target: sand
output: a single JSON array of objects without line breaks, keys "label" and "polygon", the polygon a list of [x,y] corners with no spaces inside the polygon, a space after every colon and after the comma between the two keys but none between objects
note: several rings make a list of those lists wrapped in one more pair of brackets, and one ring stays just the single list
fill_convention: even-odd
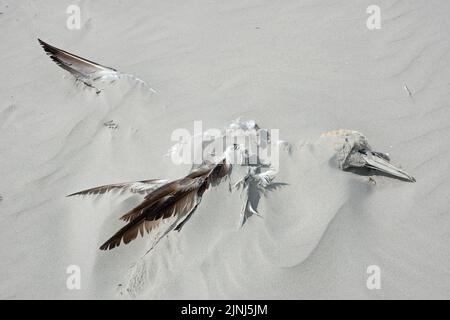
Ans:
[{"label": "sand", "polygon": [[[446,1],[378,1],[383,21],[379,31],[366,28],[368,1],[303,0],[299,1],[137,1],[131,5],[123,1],[19,1],[0,1],[1,60],[0,113],[0,299],[32,298],[57,299],[103,298],[124,299],[303,299],[387,299],[450,298],[450,154],[449,96],[450,63],[450,3]],[[139,202],[141,197],[125,193],[96,198],[65,198],[67,194],[101,184],[156,178],[176,179],[188,173],[190,166],[173,164],[167,157],[172,132],[180,127],[193,131],[194,120],[203,121],[204,128],[223,128],[238,117],[255,120],[262,128],[280,129],[280,138],[297,146],[294,151],[280,150],[280,171],[276,180],[289,184],[261,199],[257,211],[264,217],[251,216],[241,230],[237,227],[242,202],[239,192],[229,193],[226,183],[207,192],[197,212],[180,233],[169,234],[152,252],[141,259],[152,239],[150,235],[106,253],[97,248],[124,224],[116,218]],[[386,152],[418,180],[413,184],[377,175],[375,186],[367,177],[337,170],[329,164],[330,153],[315,143],[322,132],[342,128],[362,131],[375,149]],[[145,80],[156,93],[128,83],[113,84],[100,94],[75,83],[72,77],[47,58],[36,38]],[[68,30],[66,8],[73,3],[81,8],[81,30]],[[69,265],[79,265],[81,272],[81,290],[69,290],[66,285]],[[367,268],[372,265],[380,266],[381,289],[367,289]],[[104,126],[110,121],[118,126]]]}]

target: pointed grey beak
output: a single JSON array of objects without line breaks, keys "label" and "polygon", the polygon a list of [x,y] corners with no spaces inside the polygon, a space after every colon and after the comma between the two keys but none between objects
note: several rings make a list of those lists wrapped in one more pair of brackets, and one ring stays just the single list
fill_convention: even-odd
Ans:
[{"label": "pointed grey beak", "polygon": [[380,171],[402,179],[406,180],[410,182],[416,182],[416,179],[404,171],[390,164],[389,159],[387,155],[380,153],[365,150],[362,152],[360,152],[363,160],[365,161],[364,167]]}]

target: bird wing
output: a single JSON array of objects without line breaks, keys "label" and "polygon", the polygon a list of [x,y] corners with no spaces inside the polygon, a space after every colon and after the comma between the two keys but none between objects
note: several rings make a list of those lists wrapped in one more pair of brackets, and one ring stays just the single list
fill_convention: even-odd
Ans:
[{"label": "bird wing", "polygon": [[152,179],[150,180],[139,181],[133,182],[129,182],[113,184],[105,185],[88,189],[81,191],[68,195],[68,197],[79,195],[97,195],[104,194],[111,191],[119,190],[128,191],[133,193],[144,194],[148,193],[154,190],[167,183],[167,180],[159,179]]},{"label": "bird wing", "polygon": [[[119,246],[123,240],[125,245],[137,238],[139,234],[144,235],[144,231],[148,233],[160,225],[163,220],[176,216],[180,218],[190,213],[195,209],[199,202],[201,197],[197,194],[204,181],[203,177],[197,179],[180,179],[177,184],[171,185],[172,192],[161,192],[162,197],[157,198],[151,197],[143,201],[143,203],[134,209],[139,214],[115,234],[100,247],[101,250],[109,250]],[[176,226],[174,224],[172,228]]]},{"label": "bird wing", "polygon": [[215,165],[211,172],[209,176],[211,183],[214,186],[218,184],[222,181],[223,177],[225,179],[231,174],[232,168],[231,164],[227,163],[225,159],[223,161]]},{"label": "bird wing", "polygon": [[176,180],[165,184],[154,190],[152,192],[145,196],[144,201],[139,205],[129,211],[123,215],[120,219],[126,222],[129,222],[140,216],[144,210],[163,198],[171,195],[175,193],[182,179]]},{"label": "bird wing", "polygon": [[103,75],[109,74],[115,74],[117,70],[110,68],[89,60],[55,47],[45,42],[40,39],[37,39],[44,50],[56,64],[70,73],[77,78],[88,78],[95,74],[100,73]]},{"label": "bird wing", "polygon": [[194,180],[202,179],[206,180],[201,190],[198,190],[200,195],[208,188],[211,183],[218,184],[225,175],[230,172],[231,168],[227,165],[225,169],[221,162],[219,165],[210,165],[202,166],[194,170],[188,175],[185,178],[173,181],[163,185],[156,189],[145,197],[145,201],[122,216],[120,219],[126,222],[130,222],[140,216],[144,211],[144,209],[152,205],[164,197],[171,195],[177,190],[179,190],[181,186]]}]

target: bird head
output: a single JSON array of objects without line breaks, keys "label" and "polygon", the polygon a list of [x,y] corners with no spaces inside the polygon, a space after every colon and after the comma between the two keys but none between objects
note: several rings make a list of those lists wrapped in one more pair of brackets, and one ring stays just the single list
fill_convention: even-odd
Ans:
[{"label": "bird head", "polygon": [[403,170],[391,164],[389,155],[385,153],[373,151],[366,138],[362,133],[352,130],[342,130],[342,129],[325,133],[322,136],[331,142],[334,148],[336,162],[340,169],[345,170],[355,168],[365,168],[375,170],[394,177],[411,182],[416,182],[415,178],[410,175]]}]

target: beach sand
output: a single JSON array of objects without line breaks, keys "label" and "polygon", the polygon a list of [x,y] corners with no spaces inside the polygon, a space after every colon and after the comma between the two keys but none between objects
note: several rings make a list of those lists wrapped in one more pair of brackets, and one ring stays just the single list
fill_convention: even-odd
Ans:
[{"label": "beach sand", "polygon": [[[380,0],[381,29],[369,30],[366,25],[368,1],[295,0],[277,1],[134,1],[19,1],[0,1],[1,50],[0,123],[0,299],[32,298],[57,299],[105,298],[124,299],[390,299],[450,299],[450,53],[450,1]],[[322,132],[343,128],[362,131],[376,150],[386,152],[418,180],[412,184],[378,175],[374,186],[366,177],[332,168],[320,148],[300,148],[293,152],[280,150],[280,170],[277,180],[289,184],[261,199],[257,210],[263,217],[252,216],[240,230],[237,226],[242,202],[239,192],[229,193],[227,183],[207,191],[197,211],[180,233],[172,233],[142,259],[152,238],[151,234],[108,252],[97,248],[124,224],[118,217],[141,201],[141,197],[125,193],[93,198],[65,198],[68,194],[102,184],[156,178],[175,179],[186,175],[190,166],[173,164],[167,156],[172,132],[181,127],[193,132],[194,121],[202,121],[204,128],[223,128],[238,117],[255,120],[262,128],[279,129],[281,139],[296,145],[315,143]],[[37,42],[38,37],[53,45],[145,80],[156,92],[152,93],[141,87],[117,82],[98,94],[78,83],[49,59]],[[79,31],[66,28],[67,7],[72,4],[80,6],[81,24]],[[66,285],[69,265],[80,266],[81,290],[69,290]],[[382,288],[371,290],[367,287],[368,266],[379,266]],[[113,128],[103,125],[110,121],[118,126]]]}]

